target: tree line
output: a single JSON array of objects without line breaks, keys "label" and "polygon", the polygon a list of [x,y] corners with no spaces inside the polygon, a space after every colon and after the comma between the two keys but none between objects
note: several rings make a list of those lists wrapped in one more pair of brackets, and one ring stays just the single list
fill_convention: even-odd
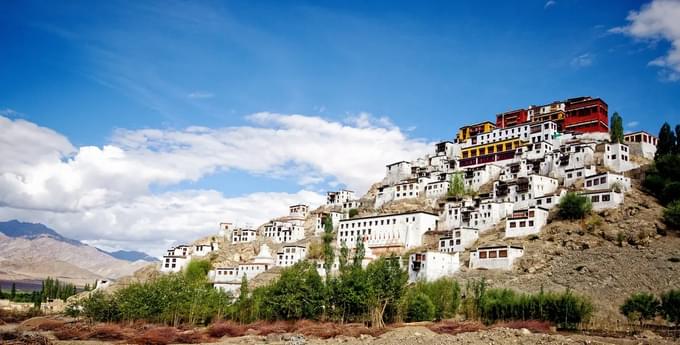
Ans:
[{"label": "tree line", "polygon": [[183,273],[164,275],[146,283],[134,283],[111,294],[96,292],[76,305],[69,306],[69,314],[83,316],[94,321],[133,321],[138,320],[175,325],[184,323],[205,324],[221,319],[233,320],[244,324],[262,320],[297,320],[304,319],[330,321],[342,323],[362,323],[375,327],[382,327],[388,323],[407,321],[427,321],[451,318],[461,313],[468,319],[492,323],[498,321],[535,319],[550,321],[561,327],[574,327],[590,318],[593,308],[588,299],[568,291],[560,293],[544,292],[537,294],[522,294],[506,289],[489,289],[483,280],[468,283],[464,292],[453,278],[443,278],[433,282],[420,281],[414,284],[408,284],[407,274],[402,265],[403,258],[395,256],[378,258],[362,268],[361,243],[359,249],[351,256],[348,251],[339,255],[340,269],[336,274],[321,278],[314,263],[304,261],[282,270],[280,277],[267,285],[251,288],[244,278],[237,298],[213,288],[205,276],[210,265],[206,262],[192,261]]}]

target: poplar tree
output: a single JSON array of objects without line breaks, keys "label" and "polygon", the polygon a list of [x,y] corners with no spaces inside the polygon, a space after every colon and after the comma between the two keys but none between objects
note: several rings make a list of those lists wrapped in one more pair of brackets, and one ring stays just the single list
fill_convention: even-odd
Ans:
[{"label": "poplar tree", "polygon": [[16,296],[16,284],[14,283],[12,283],[10,295],[10,300],[14,300]]},{"label": "poplar tree", "polygon": [[332,220],[329,214],[324,220],[324,233],[322,237],[323,242],[324,260],[324,268],[326,272],[326,278],[329,279],[331,269],[333,264],[334,258],[334,254],[332,245],[333,239],[333,225]]},{"label": "poplar tree", "polygon": [[666,121],[662,126],[659,132],[657,145],[657,149],[655,159],[664,155],[671,154],[676,148],[676,137],[671,128],[669,124]]},{"label": "poplar tree", "polygon": [[617,113],[619,112],[614,112],[611,118],[610,125],[610,141],[613,143],[623,143],[623,121],[622,117]]}]

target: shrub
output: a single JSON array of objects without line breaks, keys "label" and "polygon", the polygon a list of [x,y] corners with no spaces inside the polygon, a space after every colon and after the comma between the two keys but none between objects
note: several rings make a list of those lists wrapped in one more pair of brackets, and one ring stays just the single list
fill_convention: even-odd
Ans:
[{"label": "shrub", "polygon": [[637,320],[642,324],[644,320],[652,319],[656,314],[659,308],[660,304],[659,300],[652,294],[648,293],[635,293],[627,298],[624,303],[620,307],[620,312],[627,317],[630,321]]},{"label": "shrub", "polygon": [[485,329],[484,325],[478,322],[465,322],[445,321],[441,321],[428,326],[429,329],[436,333],[442,334],[446,334],[455,335],[461,333],[472,332],[476,332]]},{"label": "shrub", "polygon": [[498,323],[493,326],[513,329],[527,329],[533,332],[547,333],[550,332],[551,323],[546,321],[532,320],[516,320],[512,321]]},{"label": "shrub", "polygon": [[191,282],[198,281],[206,277],[208,272],[211,268],[210,262],[206,260],[202,260],[192,259],[187,265],[184,271],[185,276],[187,280]]},{"label": "shrub", "polygon": [[680,323],[680,289],[674,289],[676,290],[671,290],[661,295],[661,311],[665,319],[676,324]]},{"label": "shrub", "polygon": [[239,324],[231,321],[223,321],[210,325],[207,331],[210,336],[216,338],[221,338],[225,336],[234,337],[239,337],[245,335],[246,330],[245,326]]},{"label": "shrub", "polygon": [[559,214],[560,218],[573,220],[576,219],[583,219],[591,211],[592,207],[590,199],[584,196],[579,195],[573,192],[568,192],[562,199],[559,204]]},{"label": "shrub", "polygon": [[665,185],[661,194],[660,200],[663,204],[667,204],[671,203],[680,199],[680,181],[673,181]]},{"label": "shrub", "polygon": [[353,218],[358,215],[359,211],[359,210],[355,208],[351,208],[353,209],[350,209],[348,213],[349,217],[349,218]]},{"label": "shrub", "polygon": [[93,339],[102,340],[121,340],[125,339],[130,336],[131,336],[132,330],[124,328],[117,324],[108,323],[94,326],[88,333],[82,335],[80,339],[85,339],[89,340]]},{"label": "shrub", "polygon": [[206,337],[200,332],[196,330],[188,330],[181,332],[177,333],[175,340],[176,342],[184,344],[195,344],[202,343],[207,341]]},{"label": "shrub", "polygon": [[152,328],[145,331],[129,340],[132,344],[145,345],[165,345],[176,342],[177,336],[177,332],[175,328],[169,327],[159,327],[155,328]]},{"label": "shrub", "polygon": [[406,316],[408,321],[430,321],[434,319],[435,315],[435,307],[431,299],[424,293],[420,292],[421,293],[416,293],[414,297],[410,300],[407,308],[407,312]]},{"label": "shrub", "polygon": [[403,302],[403,308],[408,309],[402,312],[402,315],[406,314],[413,298],[417,295],[422,293],[426,295],[434,305],[435,309],[434,318],[439,320],[453,317],[458,309],[460,302],[460,288],[458,282],[449,278],[442,278],[432,282],[419,281],[414,285],[410,287],[408,292],[405,297],[406,301]]},{"label": "shrub", "polygon": [[675,229],[680,229],[680,200],[676,200],[669,205],[663,212],[663,218],[665,223],[669,226]]}]

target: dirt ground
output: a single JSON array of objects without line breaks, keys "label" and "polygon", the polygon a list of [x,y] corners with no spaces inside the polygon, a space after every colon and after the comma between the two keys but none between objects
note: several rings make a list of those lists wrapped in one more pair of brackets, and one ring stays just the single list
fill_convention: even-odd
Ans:
[{"label": "dirt ground", "polygon": [[[680,344],[680,340],[675,340],[661,337],[647,330],[638,336],[623,338],[617,338],[582,335],[577,333],[555,333],[551,334],[533,333],[525,329],[519,329],[497,328],[454,335],[444,334],[438,334],[423,326],[404,326],[389,331],[377,337],[366,335],[356,338],[340,336],[335,338],[325,339],[306,338],[300,335],[292,334],[271,334],[267,336],[258,336],[250,335],[232,338],[226,337],[219,341],[205,344],[222,345],[241,344],[308,345],[320,345],[339,344],[356,345],[361,344],[400,345],[420,344],[435,345],[460,344],[479,345],[493,344],[498,345],[509,345],[526,344],[530,345],[551,344],[584,344],[603,345],[607,344],[620,345],[631,345],[644,344],[655,345]],[[28,333],[47,336],[55,345],[88,345],[125,344],[122,342],[90,341],[57,341],[49,332]],[[5,331],[15,329],[17,325],[2,325],[0,329]]]}]

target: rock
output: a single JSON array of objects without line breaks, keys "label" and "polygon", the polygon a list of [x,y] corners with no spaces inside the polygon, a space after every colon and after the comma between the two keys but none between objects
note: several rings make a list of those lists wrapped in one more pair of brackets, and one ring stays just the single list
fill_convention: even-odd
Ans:
[{"label": "rock", "polygon": [[300,335],[295,335],[291,337],[290,338],[286,344],[289,345],[305,345],[308,343],[307,342],[304,336]]},{"label": "rock", "polygon": [[275,342],[279,342],[283,340],[283,335],[280,333],[271,333],[266,336],[266,342],[269,343]]},{"label": "rock", "polygon": [[366,334],[361,334],[359,337],[359,339],[363,341],[364,340],[371,340],[374,338],[370,335]]},{"label": "rock", "polygon": [[531,333],[532,332],[525,328],[522,328],[520,331],[521,334],[524,335],[530,335]]},{"label": "rock", "polygon": [[417,337],[423,336],[422,335],[422,333],[418,332],[414,332],[413,335]]}]

